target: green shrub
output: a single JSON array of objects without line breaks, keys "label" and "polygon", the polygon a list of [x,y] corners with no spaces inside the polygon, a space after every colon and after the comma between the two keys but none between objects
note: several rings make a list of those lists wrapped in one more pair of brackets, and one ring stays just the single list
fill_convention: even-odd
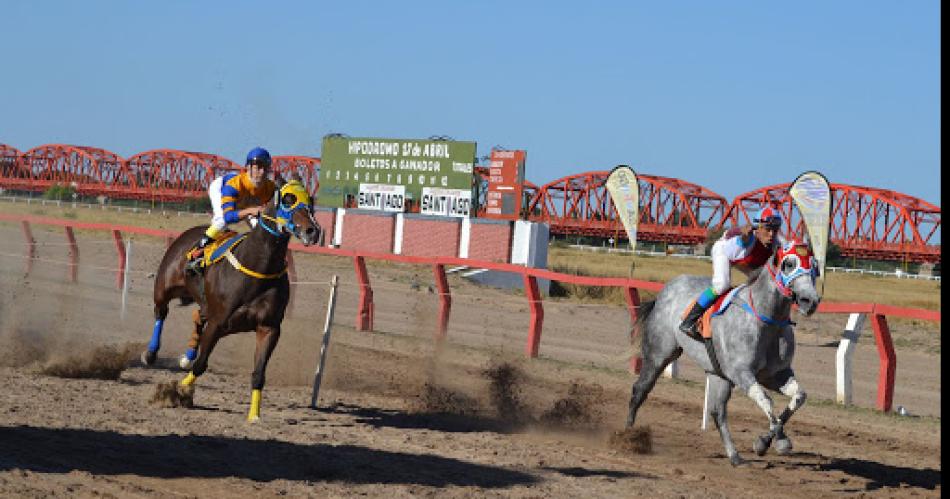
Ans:
[{"label": "green shrub", "polygon": [[72,200],[75,190],[73,187],[59,184],[54,184],[43,193],[43,198],[51,200]]}]

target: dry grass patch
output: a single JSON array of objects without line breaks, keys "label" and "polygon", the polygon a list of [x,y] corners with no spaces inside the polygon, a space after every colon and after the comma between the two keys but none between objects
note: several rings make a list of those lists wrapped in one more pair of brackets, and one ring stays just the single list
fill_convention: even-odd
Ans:
[{"label": "dry grass patch", "polygon": [[[74,208],[71,203],[64,202],[60,207],[48,202],[45,206],[40,204],[35,200],[31,205],[24,202],[13,202],[2,200],[0,206],[4,213],[30,215],[74,220],[78,222],[101,223],[138,226],[166,230],[182,231],[194,226],[209,223],[211,214],[199,216],[187,215],[179,217],[176,210],[167,210],[163,216],[161,207],[153,209],[151,214],[144,212],[140,208],[138,213],[127,211],[118,211],[108,207],[104,209],[98,208],[91,208],[79,205]],[[60,227],[54,227],[55,231],[62,231]],[[32,230],[37,230],[43,226],[37,226]],[[103,231],[94,231],[100,233]]]}]

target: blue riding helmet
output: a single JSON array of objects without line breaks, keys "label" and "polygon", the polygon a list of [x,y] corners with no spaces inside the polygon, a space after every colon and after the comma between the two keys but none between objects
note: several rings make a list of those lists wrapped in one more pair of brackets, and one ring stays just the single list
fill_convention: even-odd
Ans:
[{"label": "blue riding helmet", "polygon": [[254,147],[248,154],[246,160],[246,165],[256,164],[268,167],[270,166],[272,161],[269,152],[265,149],[261,147]]},{"label": "blue riding helmet", "polygon": [[759,210],[759,212],[753,216],[752,223],[753,221],[753,227],[757,228],[763,224],[767,227],[777,228],[781,228],[783,221],[782,217],[778,210],[770,206],[767,206]]}]

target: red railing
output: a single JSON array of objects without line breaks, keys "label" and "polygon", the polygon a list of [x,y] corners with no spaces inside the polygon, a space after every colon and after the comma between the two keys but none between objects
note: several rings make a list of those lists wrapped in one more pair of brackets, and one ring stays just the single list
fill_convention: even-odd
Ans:
[{"label": "red railing", "polygon": [[[542,299],[537,282],[538,278],[587,286],[616,287],[623,289],[627,308],[632,324],[636,321],[640,298],[640,290],[659,292],[664,283],[625,278],[580,276],[511,264],[450,257],[424,257],[365,252],[312,246],[306,247],[296,243],[289,246],[293,251],[352,258],[360,290],[356,319],[356,330],[372,331],[374,311],[373,291],[364,260],[370,259],[432,266],[439,295],[439,320],[434,336],[437,341],[443,341],[447,334],[451,305],[451,293],[445,273],[445,265],[467,266],[520,274],[524,277],[525,294],[530,308],[530,318],[525,352],[527,356],[533,358],[538,356],[542,333],[544,312]],[[940,312],[923,309],[899,307],[874,303],[845,303],[822,302],[817,311],[824,313],[861,313],[870,315],[880,362],[878,384],[877,409],[891,411],[896,369],[896,357],[886,318],[892,316],[940,322]],[[116,286],[121,289],[126,258],[121,232],[164,238],[169,245],[179,233],[175,231],[100,223],[88,223],[37,216],[0,214],[0,220],[20,224],[26,241],[25,254],[29,273],[35,253],[36,244],[32,235],[31,224],[63,227],[67,238],[70,258],[69,280],[76,283],[79,260],[78,246],[75,240],[74,229],[110,231],[114,237],[117,259]],[[296,280],[292,252],[288,252],[289,274],[292,281]],[[641,360],[635,357],[631,362],[631,369],[638,372]],[[630,330],[631,340],[636,330]]]}]

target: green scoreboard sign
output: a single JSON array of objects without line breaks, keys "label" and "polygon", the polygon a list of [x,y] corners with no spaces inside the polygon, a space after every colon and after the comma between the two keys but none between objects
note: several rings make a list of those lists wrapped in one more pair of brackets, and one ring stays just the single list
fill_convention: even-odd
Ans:
[{"label": "green scoreboard sign", "polygon": [[473,170],[477,143],[460,141],[367,138],[326,136],[322,144],[320,182],[316,204],[333,207],[345,207],[348,201],[355,206],[392,211],[402,211],[410,204],[420,207],[423,194],[435,188],[470,197],[473,183]]}]

